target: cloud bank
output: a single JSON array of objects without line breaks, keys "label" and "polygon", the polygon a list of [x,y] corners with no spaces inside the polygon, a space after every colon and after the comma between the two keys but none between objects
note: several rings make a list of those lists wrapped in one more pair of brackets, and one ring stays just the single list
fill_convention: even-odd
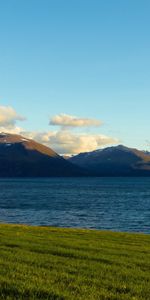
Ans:
[{"label": "cloud bank", "polygon": [[48,131],[50,132],[35,132],[25,133],[25,137],[32,138],[52,148],[57,152],[60,154],[66,154],[70,155],[79,153],[83,152],[92,151],[99,148],[112,144],[116,144],[118,141],[117,139],[109,137],[104,135],[98,134],[86,134],[84,133],[80,134],[76,134],[69,131],[63,130],[56,132]]},{"label": "cloud bank", "polygon": [[27,131],[23,128],[17,126],[17,121],[23,121],[26,119],[16,112],[12,107],[8,106],[0,106],[0,132],[6,132],[24,135],[28,138],[34,139],[43,144],[53,149],[60,154],[66,154],[70,155],[88,151],[92,151],[110,144],[114,144],[119,143],[117,139],[105,135],[99,134],[90,134],[82,132],[75,132],[71,129],[82,128],[100,126],[102,122],[94,119],[84,118],[80,118],[73,116],[65,114],[60,114],[55,116],[51,118],[49,124],[55,126],[61,126],[56,130],[46,131],[42,132],[32,131]]}]

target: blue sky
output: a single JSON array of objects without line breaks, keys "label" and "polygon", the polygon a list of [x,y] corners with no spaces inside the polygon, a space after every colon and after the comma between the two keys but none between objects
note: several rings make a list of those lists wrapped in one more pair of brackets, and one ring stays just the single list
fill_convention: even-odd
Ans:
[{"label": "blue sky", "polygon": [[68,131],[89,134],[101,134],[119,139],[119,143],[144,149],[150,149],[148,142],[150,138],[149,130],[150,124],[149,112],[150,108],[150,37],[149,33],[150,23],[149,13],[150,9],[150,1],[126,0],[105,0],[28,0],[24,1],[16,0],[1,0],[0,5],[0,106],[10,106],[19,114],[27,118],[24,122],[16,121],[17,126],[23,127],[25,131],[43,132],[63,129],[56,126],[49,126],[49,118],[62,113],[80,118],[86,118],[100,120],[104,123],[99,127],[76,128]]}]

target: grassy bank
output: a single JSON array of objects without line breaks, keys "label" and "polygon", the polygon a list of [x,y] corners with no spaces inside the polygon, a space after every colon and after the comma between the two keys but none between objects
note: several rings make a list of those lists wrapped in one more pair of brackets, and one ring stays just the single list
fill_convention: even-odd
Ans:
[{"label": "grassy bank", "polygon": [[19,299],[53,299],[51,300],[78,299],[88,300],[99,299],[131,299],[150,299],[150,236],[134,234],[118,233],[99,231],[78,230],[70,229],[48,228],[10,225],[0,225],[0,299]]}]

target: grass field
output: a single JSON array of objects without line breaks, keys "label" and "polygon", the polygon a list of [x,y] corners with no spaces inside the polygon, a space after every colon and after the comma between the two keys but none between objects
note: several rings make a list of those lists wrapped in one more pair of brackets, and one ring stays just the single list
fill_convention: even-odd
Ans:
[{"label": "grass field", "polygon": [[93,300],[96,299],[115,299],[119,300],[124,299],[143,299],[147,300],[150,299],[150,236],[146,235],[121,233],[116,233],[100,231],[86,230],[64,229],[44,227],[38,227],[7,225],[0,225],[0,299],[19,299],[50,299],[54,300],[75,299]]}]

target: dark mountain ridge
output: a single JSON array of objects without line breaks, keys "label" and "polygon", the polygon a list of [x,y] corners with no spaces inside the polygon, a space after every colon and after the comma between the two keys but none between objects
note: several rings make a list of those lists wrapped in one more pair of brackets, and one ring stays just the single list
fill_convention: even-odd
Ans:
[{"label": "dark mountain ridge", "polygon": [[40,177],[63,176],[71,177],[72,176],[145,176],[150,176],[150,153],[145,151],[141,151],[133,148],[129,148],[122,145],[107,148],[85,153],[81,153],[75,156],[65,159],[50,148],[43,145],[35,141],[16,134],[0,133],[0,177]]},{"label": "dark mountain ridge", "polygon": [[111,147],[90,152],[85,153],[81,153],[77,155],[70,158],[69,161],[75,164],[88,170],[92,175],[99,176],[150,176],[150,153],[145,151],[141,151],[133,148],[129,148],[122,145]]},{"label": "dark mountain ridge", "polygon": [[19,135],[6,133],[0,133],[0,177],[39,177],[62,176],[82,176],[87,174],[79,167],[74,165],[70,162],[65,160],[54,151],[48,147],[45,146],[32,140]]}]

